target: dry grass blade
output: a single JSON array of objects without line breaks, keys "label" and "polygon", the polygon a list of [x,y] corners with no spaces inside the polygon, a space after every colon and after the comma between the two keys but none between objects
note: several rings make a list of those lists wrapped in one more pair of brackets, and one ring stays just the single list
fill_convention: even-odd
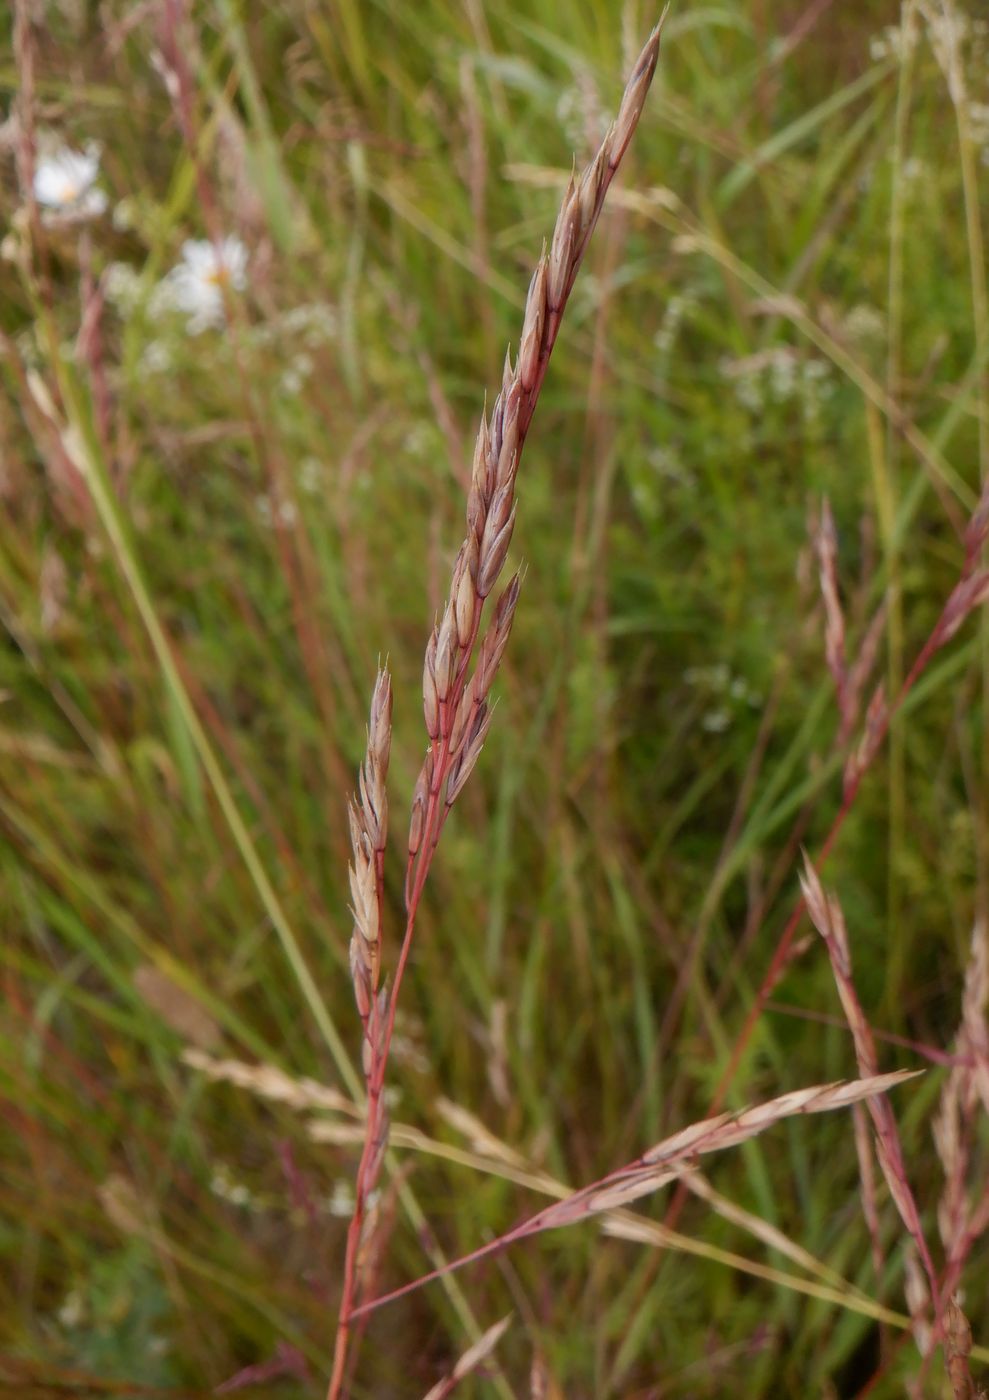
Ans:
[{"label": "dry grass blade", "polygon": [[430,1389],[423,1400],[443,1400],[453,1393],[460,1381],[470,1375],[491,1354],[510,1324],[512,1316],[508,1315],[490,1327],[477,1342],[460,1357],[450,1374]]},{"label": "dry grass blade", "polygon": [[295,1079],[273,1065],[253,1065],[237,1059],[218,1059],[198,1048],[188,1048],[182,1053],[183,1062],[213,1082],[230,1084],[272,1102],[280,1102],[295,1111],[327,1111],[359,1116],[361,1111],[349,1096],[307,1078]]}]

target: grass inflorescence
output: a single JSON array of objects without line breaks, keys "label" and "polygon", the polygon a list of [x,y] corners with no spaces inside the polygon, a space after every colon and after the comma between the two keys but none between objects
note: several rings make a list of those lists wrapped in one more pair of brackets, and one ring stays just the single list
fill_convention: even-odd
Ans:
[{"label": "grass inflorescence", "polygon": [[987,797],[985,180],[989,143],[986,19],[959,0],[847,6],[677,5],[645,66],[635,57],[655,15],[613,1],[315,7],[297,1],[37,8],[18,0],[7,48],[0,429],[0,955],[3,961],[0,1377],[9,1387],[256,1387],[289,1397],[326,1394],[339,1312],[337,1385],[356,1395],[977,1395],[987,1362]]}]

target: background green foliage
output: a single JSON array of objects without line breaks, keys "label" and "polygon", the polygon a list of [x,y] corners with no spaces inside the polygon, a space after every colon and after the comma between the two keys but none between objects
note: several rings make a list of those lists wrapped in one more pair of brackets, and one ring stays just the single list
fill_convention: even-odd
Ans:
[{"label": "background green foliage", "polygon": [[[110,419],[93,439],[158,621],[326,1011],[352,1055],[359,1042],[347,971],[346,808],[377,659],[387,654],[395,677],[389,949],[399,937],[404,818],[425,741],[418,697],[422,649],[459,541],[471,440],[486,387],[490,397],[572,155],[588,157],[654,14],[618,0],[196,1],[182,35],[194,89],[195,150],[182,138],[156,57],[166,5],[50,4],[36,30],[36,121],[78,148],[98,140],[110,210],[91,226],[49,229],[26,272],[12,129],[2,173],[11,224],[2,267],[0,645],[0,956],[6,1004],[1,1025],[0,1346],[16,1376],[82,1371],[112,1381],[206,1388],[290,1345],[312,1378],[268,1382],[272,1394],[318,1395],[331,1346],[345,1221],[330,1208],[354,1173],[354,1148],[310,1143],[298,1114],[200,1078],[181,1063],[182,1039],[133,979],[150,965],[178,980],[218,1024],[217,1051],[340,1086],[341,1078],[249,869],[98,513],[71,506],[10,346],[68,410],[90,422],[102,390],[77,348],[84,269],[107,279],[100,355]],[[680,3],[671,17],[653,95],[573,299],[522,466],[514,556],[528,568],[490,742],[443,839],[405,992],[393,1117],[454,1143],[437,1096],[464,1105],[529,1162],[574,1185],[593,1179],[705,1111],[795,898],[797,843],[815,849],[841,804],[840,758],[808,523],[826,492],[840,528],[839,567],[852,647],[883,590],[895,590],[876,670],[896,684],[926,636],[960,568],[963,549],[903,424],[919,428],[951,475],[943,497],[965,518],[979,489],[979,379],[961,148],[944,77],[925,34],[908,62],[890,36],[896,4]],[[533,1356],[566,1396],[855,1395],[881,1367],[872,1395],[900,1395],[916,1349],[864,1315],[702,1258],[604,1239],[590,1226],[536,1241],[459,1277],[479,1325],[517,1313],[498,1354],[510,1393],[526,1394]],[[847,910],[861,1000],[878,1027],[950,1048],[977,899],[980,807],[985,807],[983,644],[975,621],[942,653],[870,775],[827,870]],[[871,1266],[849,1118],[799,1120],[710,1165],[713,1183],[877,1300],[904,1312],[902,1230],[883,1192],[884,1277]],[[813,942],[777,988],[731,1088],[734,1104],[856,1072],[822,947]],[[355,1394],[421,1396],[470,1341],[446,1293],[435,1283],[372,1322]],[[225,231],[250,248],[248,280],[227,329],[193,336],[150,295],[187,238],[205,236],[197,161]],[[420,1154],[408,1156],[410,1188],[448,1256],[473,1248],[542,1202],[523,1188]],[[941,1175],[929,1132],[941,1071],[894,1097],[931,1238]],[[678,1223],[693,1238],[796,1274],[795,1265],[696,1201]],[[988,36],[981,20],[965,38],[975,168],[985,177]],[[427,1269],[422,1236],[397,1210],[379,1285],[393,1286]],[[975,1339],[989,1341],[984,1264],[966,1280]],[[885,1045],[884,1068],[923,1063],[913,1052]],[[866,407],[873,384],[896,411]]]}]

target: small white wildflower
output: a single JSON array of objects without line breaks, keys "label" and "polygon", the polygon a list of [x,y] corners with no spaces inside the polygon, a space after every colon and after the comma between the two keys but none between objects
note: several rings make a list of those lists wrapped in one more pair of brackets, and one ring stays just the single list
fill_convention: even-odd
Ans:
[{"label": "small white wildflower", "polygon": [[690,293],[678,293],[671,297],[667,305],[661,325],[653,340],[663,360],[667,359],[670,355],[685,317],[696,308],[696,298]]},{"label": "small white wildflower", "polygon": [[107,208],[107,196],[95,184],[99,171],[99,147],[90,144],[84,153],[63,146],[40,158],[34,173],[33,190],[35,199],[47,212],[48,222],[72,222],[99,216]]},{"label": "small white wildflower", "polygon": [[290,528],[296,524],[298,517],[297,509],[291,501],[283,500],[278,504],[277,509],[273,509],[270,497],[266,494],[260,494],[255,499],[255,507],[262,525],[270,529],[277,523],[281,527]]},{"label": "small white wildflower", "polygon": [[85,1310],[81,1293],[76,1289],[72,1289],[66,1295],[58,1311],[57,1316],[59,1323],[65,1328],[76,1328],[83,1320]]},{"label": "small white wildflower", "polygon": [[352,1185],[343,1178],[334,1183],[333,1192],[327,1202],[327,1208],[330,1214],[339,1218],[350,1218],[353,1214],[355,1203]]},{"label": "small white wildflower", "polygon": [[236,1207],[242,1208],[252,1204],[252,1196],[247,1186],[235,1180],[226,1164],[220,1163],[215,1167],[210,1183],[210,1189],[214,1195]]},{"label": "small white wildflower", "polygon": [[778,402],[785,402],[793,396],[796,384],[796,356],[786,350],[782,349],[773,355],[769,365],[769,377],[772,396]]},{"label": "small white wildflower", "polygon": [[657,446],[648,451],[646,460],[656,476],[689,491],[695,490],[697,485],[696,476],[684,465],[675,449],[662,446]]},{"label": "small white wildflower", "polygon": [[844,330],[847,337],[854,341],[867,341],[881,338],[885,335],[886,327],[883,315],[877,308],[864,304],[857,304],[850,309],[844,319]]},{"label": "small white wildflower", "polygon": [[901,59],[915,48],[918,38],[918,31],[910,25],[905,30],[897,25],[891,25],[871,38],[869,48],[872,61],[878,63],[890,58]]},{"label": "small white wildflower", "polygon": [[707,713],[702,720],[702,726],[705,731],[713,733],[722,733],[731,725],[731,715],[724,708]]},{"label": "small white wildflower", "polygon": [[293,359],[281,376],[281,387],[285,393],[294,395],[299,393],[307,379],[311,376],[314,367],[311,356],[304,352],[299,352]]},{"label": "small white wildflower", "polygon": [[973,140],[978,144],[982,146],[989,144],[989,103],[969,102],[968,112]]},{"label": "small white wildflower", "polygon": [[222,327],[225,322],[224,288],[229,287],[240,292],[246,284],[248,252],[241,240],[234,236],[227,236],[217,249],[210,241],[188,240],[182,245],[182,261],[168,273],[156,290],[151,303],[152,312],[175,310],[186,316],[189,333],[198,334],[208,329]]},{"label": "small white wildflower", "polygon": [[161,341],[151,340],[145,346],[140,358],[140,367],[143,372],[150,374],[157,374],[166,373],[172,368],[173,356],[168,346]]},{"label": "small white wildflower", "polygon": [[324,472],[322,463],[316,458],[311,456],[303,459],[300,464],[298,478],[299,488],[308,495],[316,495],[322,492],[324,485]]},{"label": "small white wildflower", "polygon": [[428,459],[434,454],[436,446],[436,429],[432,424],[419,420],[411,426],[406,437],[406,448],[410,455]]},{"label": "small white wildflower", "polygon": [[141,285],[141,277],[131,265],[120,261],[109,264],[103,276],[102,286],[107,301],[126,316],[135,310],[140,301]]},{"label": "small white wildflower", "polygon": [[128,232],[136,226],[137,212],[137,207],[133,199],[125,197],[114,206],[111,216],[111,221],[114,229],[121,232]]},{"label": "small white wildflower", "polygon": [[312,349],[334,338],[337,334],[338,324],[335,308],[326,303],[311,303],[292,308],[281,316],[277,324],[277,329],[285,335],[298,337],[306,347]]}]

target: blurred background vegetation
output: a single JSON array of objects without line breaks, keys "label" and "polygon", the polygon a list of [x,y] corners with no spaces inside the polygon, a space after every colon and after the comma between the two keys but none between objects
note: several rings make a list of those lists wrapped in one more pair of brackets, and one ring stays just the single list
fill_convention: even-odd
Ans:
[{"label": "blurred background vegetation", "polygon": [[[421,653],[459,541],[471,445],[572,161],[592,154],[655,11],[630,0],[155,0],[22,4],[3,42],[0,478],[0,955],[4,992],[0,1040],[0,1378],[26,1396],[74,1376],[85,1394],[204,1393],[248,1366],[272,1396],[319,1396],[331,1349],[355,1146],[312,1139],[310,1114],[198,1073],[181,1059],[186,1046],[342,1089],[360,1039],[347,968],[346,819],[376,663],[387,654],[396,682],[387,960],[399,941],[405,816],[422,753]],[[513,556],[527,571],[490,742],[443,838],[403,999],[392,1114],[435,1145],[397,1153],[405,1191],[385,1190],[381,1290],[482,1243],[543,1203],[506,1165],[580,1185],[706,1112],[795,899],[799,844],[815,852],[841,805],[841,749],[809,528],[826,494],[835,513],[850,650],[885,593],[888,613],[874,673],[896,691],[957,577],[989,436],[981,237],[989,158],[989,27],[976,0],[904,21],[893,0],[677,0],[642,123],[575,292],[523,462]],[[781,1233],[770,1239],[689,1198],[676,1223],[702,1255],[608,1238],[592,1225],[540,1239],[399,1302],[370,1323],[354,1394],[419,1397],[498,1316],[516,1315],[490,1369],[461,1393],[567,1396],[898,1395],[919,1366],[915,1345],[860,1300],[904,1314],[902,1229],[880,1190],[881,1276],[871,1260],[850,1117],[799,1119],[708,1165],[715,1189]],[[861,1000],[878,1029],[950,1049],[984,870],[986,640],[976,619],[936,659],[868,776],[826,870],[846,906]],[[731,1082],[731,1105],[857,1072],[822,945],[810,941],[776,988]],[[929,1125],[944,1071],[935,1069],[894,1096],[930,1237],[942,1179]],[[228,237],[247,251],[203,326],[175,292],[186,241]],[[89,154],[89,201],[29,199],[30,144],[36,169],[64,148]],[[986,1266],[976,1261],[965,1282],[975,1340],[989,1344]],[[925,1064],[916,1050],[884,1042],[883,1068]]]}]

